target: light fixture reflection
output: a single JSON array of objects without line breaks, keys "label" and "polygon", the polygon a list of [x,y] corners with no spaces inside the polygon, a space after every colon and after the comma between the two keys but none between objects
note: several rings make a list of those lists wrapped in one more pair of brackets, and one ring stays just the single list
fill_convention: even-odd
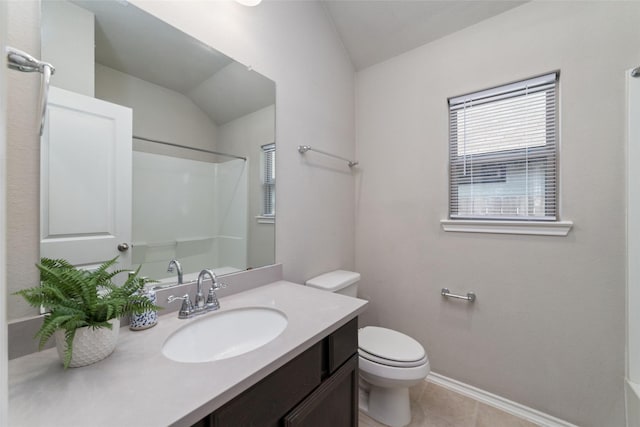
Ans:
[{"label": "light fixture reflection", "polygon": [[251,6],[249,7],[256,6],[261,3],[262,0],[234,0],[238,3],[245,6]]}]

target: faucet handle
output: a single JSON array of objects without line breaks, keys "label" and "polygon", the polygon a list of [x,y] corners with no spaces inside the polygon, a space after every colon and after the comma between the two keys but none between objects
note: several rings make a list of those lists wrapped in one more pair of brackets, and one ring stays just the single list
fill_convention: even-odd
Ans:
[{"label": "faucet handle", "polygon": [[214,311],[219,309],[220,308],[220,304],[216,294],[215,291],[216,290],[220,288],[220,286],[216,287],[215,288],[215,284],[213,284],[210,288],[208,292],[208,294],[205,305],[205,310],[208,311]]},{"label": "faucet handle", "polygon": [[172,295],[167,298],[167,302],[170,303],[174,302],[178,300],[182,300],[182,305],[179,311],[178,316],[179,319],[186,319],[190,318],[194,316],[195,312],[193,305],[188,294],[186,294],[182,297],[177,297]]},{"label": "faucet handle", "polygon": [[215,290],[224,289],[228,287],[226,284],[219,282],[216,281],[216,282],[212,284],[211,289]]}]

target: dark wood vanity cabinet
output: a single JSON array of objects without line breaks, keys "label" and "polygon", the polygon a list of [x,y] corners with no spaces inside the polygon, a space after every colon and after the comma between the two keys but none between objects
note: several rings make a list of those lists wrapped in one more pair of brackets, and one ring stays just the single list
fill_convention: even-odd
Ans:
[{"label": "dark wood vanity cabinet", "polygon": [[358,367],[357,344],[357,317],[303,353],[197,423],[192,427],[358,427]]},{"label": "dark wood vanity cabinet", "polygon": [[358,356],[354,354],[351,358],[290,412],[284,419],[284,427],[322,427],[347,426],[356,427],[358,423]]}]

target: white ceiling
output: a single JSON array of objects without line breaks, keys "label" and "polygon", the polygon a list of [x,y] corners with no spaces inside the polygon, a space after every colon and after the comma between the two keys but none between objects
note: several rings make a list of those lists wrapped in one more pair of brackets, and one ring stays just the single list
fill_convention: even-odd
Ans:
[{"label": "white ceiling", "polygon": [[95,14],[95,59],[98,63],[182,94],[188,97],[210,117],[216,124],[220,125],[275,103],[275,86],[274,82],[240,64],[232,59],[164,22],[123,1],[72,0],[73,3]]},{"label": "white ceiling", "polygon": [[446,1],[424,0],[321,0],[333,22],[351,58],[355,68],[359,70],[383,61],[501,13],[525,3],[525,1],[505,0],[494,1],[478,0],[450,0]]}]

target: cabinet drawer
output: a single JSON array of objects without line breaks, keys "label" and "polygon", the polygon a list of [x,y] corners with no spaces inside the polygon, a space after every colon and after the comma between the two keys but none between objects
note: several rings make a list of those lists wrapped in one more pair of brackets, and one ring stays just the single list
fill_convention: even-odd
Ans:
[{"label": "cabinet drawer", "polygon": [[358,331],[357,329],[358,321],[356,317],[326,338],[326,359],[328,374],[331,375],[346,361],[354,354],[357,353],[358,337]]},{"label": "cabinet drawer", "polygon": [[322,344],[318,343],[272,374],[214,412],[211,416],[212,427],[268,426],[277,426],[285,414],[321,383],[322,365]]},{"label": "cabinet drawer", "polygon": [[358,423],[358,356],[354,355],[328,379],[284,418],[284,427],[357,427]]}]

